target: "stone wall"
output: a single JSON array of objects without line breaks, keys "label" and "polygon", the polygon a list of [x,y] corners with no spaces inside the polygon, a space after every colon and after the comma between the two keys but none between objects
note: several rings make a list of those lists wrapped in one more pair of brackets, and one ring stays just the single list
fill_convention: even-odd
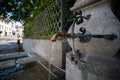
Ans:
[{"label": "stone wall", "polygon": [[[92,38],[90,42],[86,43],[80,43],[78,39],[74,39],[76,40],[75,43],[76,43],[75,45],[78,50],[79,48],[81,52],[85,54],[87,53],[88,54],[92,54],[104,56],[108,56],[110,57],[115,55],[120,48],[120,42],[119,44],[120,40],[120,23],[113,13],[112,12],[110,8],[110,6],[109,2],[105,0],[102,0],[89,6],[87,6],[83,8],[81,8],[83,15],[84,16],[89,15],[90,13],[91,17],[88,21],[86,20],[84,20],[84,22],[82,24],[78,25],[75,26],[75,32],[78,33],[79,33],[79,28],[82,27],[86,28],[87,31],[91,33],[89,34],[115,34],[117,35],[117,39],[113,40],[115,41],[111,41],[104,39],[102,39]],[[70,29],[69,32],[71,31]],[[70,39],[69,41],[71,41]]]},{"label": "stone wall", "polygon": [[100,56],[92,55],[88,55],[86,59],[86,63],[84,63],[80,61],[79,61],[77,65],[74,65],[76,64],[72,61],[71,61],[70,57],[71,53],[72,52],[67,53],[66,64],[66,80],[119,80],[120,78],[120,62],[119,64],[120,60],[112,58]]},{"label": "stone wall", "polygon": [[[120,78],[120,62],[119,64],[120,59],[114,57],[119,50],[120,48],[120,23],[118,19],[116,17],[111,10],[110,5],[110,0],[77,0],[73,7],[69,10],[73,11],[81,9],[82,11],[83,16],[89,15],[90,13],[91,17],[88,21],[86,20],[81,24],[75,26],[75,33],[79,33],[79,28],[82,27],[86,28],[87,31],[91,33],[89,34],[116,34],[118,38],[112,41],[111,41],[103,39],[98,39],[92,38],[90,42],[85,43],[81,43],[80,44],[79,39],[75,39],[75,49],[79,49],[82,54],[82,56],[81,60],[84,60],[85,62],[86,63],[79,61],[77,66],[76,64],[75,66],[74,62],[71,61],[70,56],[72,54],[71,52],[67,53],[66,62],[66,80],[119,80]],[[71,45],[71,39],[68,39],[69,44]],[[70,29],[68,32],[69,32],[72,30]]]},{"label": "stone wall", "polygon": [[49,40],[45,40],[33,39],[23,39],[23,49],[27,52],[33,52],[37,54],[46,60],[50,61],[49,60],[51,61],[51,63],[55,64],[60,67],[62,67],[62,43],[63,42],[59,41],[54,42],[54,43]]}]

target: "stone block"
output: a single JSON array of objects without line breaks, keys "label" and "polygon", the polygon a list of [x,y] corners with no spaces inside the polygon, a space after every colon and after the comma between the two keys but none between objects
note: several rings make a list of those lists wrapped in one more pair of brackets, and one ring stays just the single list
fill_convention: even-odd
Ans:
[{"label": "stone block", "polygon": [[28,56],[26,52],[18,52],[16,53],[10,53],[0,56],[0,61],[3,61],[8,60],[21,58],[25,57],[29,57]]},{"label": "stone block", "polygon": [[16,66],[15,65],[15,60],[7,60],[9,61],[4,61],[0,62],[0,69],[4,69],[12,67]]}]

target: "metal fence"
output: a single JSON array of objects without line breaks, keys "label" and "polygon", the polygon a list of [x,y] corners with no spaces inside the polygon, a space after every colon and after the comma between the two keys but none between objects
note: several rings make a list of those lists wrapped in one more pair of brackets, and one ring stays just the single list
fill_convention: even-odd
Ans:
[{"label": "metal fence", "polygon": [[34,19],[29,25],[30,27],[30,31],[28,35],[26,36],[29,38],[50,38],[54,33],[62,30],[62,18],[61,13],[62,15],[61,1],[57,0],[59,1],[55,1],[49,6],[41,12],[39,12],[41,13],[37,15]]}]

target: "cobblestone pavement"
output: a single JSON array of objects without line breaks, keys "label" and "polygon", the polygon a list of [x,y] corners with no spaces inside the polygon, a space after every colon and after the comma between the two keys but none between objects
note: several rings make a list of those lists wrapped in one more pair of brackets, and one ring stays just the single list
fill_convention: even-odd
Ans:
[{"label": "cobblestone pavement", "polygon": [[[21,49],[20,51],[17,47],[17,37],[15,36],[2,36],[4,37],[0,37],[0,54],[2,54],[14,52],[19,52],[23,50]],[[22,43],[21,42],[21,44],[22,44]]]}]

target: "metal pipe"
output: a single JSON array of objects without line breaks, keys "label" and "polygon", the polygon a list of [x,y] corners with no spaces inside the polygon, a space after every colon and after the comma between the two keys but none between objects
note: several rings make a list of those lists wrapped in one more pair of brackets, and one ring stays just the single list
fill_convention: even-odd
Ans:
[{"label": "metal pipe", "polygon": [[64,33],[58,32],[56,33],[49,39],[53,42],[57,40],[57,37],[69,37],[67,38],[71,37],[71,34],[67,33]]},{"label": "metal pipe", "polygon": [[[39,61],[38,61],[40,65],[44,68],[49,72],[49,69],[45,66]],[[50,71],[51,74],[56,78],[58,78],[54,73]]]},{"label": "metal pipe", "polygon": [[65,31],[64,24],[64,0],[61,0],[61,32],[64,32]]},{"label": "metal pipe", "polygon": [[[65,70],[64,70],[52,63],[50,64],[54,66],[57,68],[61,71],[65,73]],[[47,61],[48,63],[48,60],[44,60]]]},{"label": "metal pipe", "polygon": [[51,59],[50,61],[51,57],[51,54],[49,52],[49,72],[48,79],[50,80],[50,76],[51,68]]},{"label": "metal pipe", "polygon": [[64,70],[52,63],[51,64],[53,65],[61,71],[65,73],[66,73],[65,70]]},{"label": "metal pipe", "polygon": [[72,42],[72,47],[73,55],[75,55],[75,50],[74,41],[74,37],[75,35],[74,30],[75,24],[78,18],[76,18],[73,23],[71,28],[71,32]]}]

